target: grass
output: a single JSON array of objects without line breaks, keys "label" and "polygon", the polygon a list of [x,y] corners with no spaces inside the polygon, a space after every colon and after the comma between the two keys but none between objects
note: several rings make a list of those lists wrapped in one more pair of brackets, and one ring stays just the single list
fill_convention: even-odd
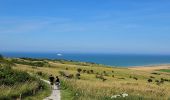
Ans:
[{"label": "grass", "polygon": [[158,71],[164,72],[166,72],[170,73],[170,69],[162,69]]},{"label": "grass", "polygon": [[74,100],[74,95],[72,91],[68,89],[61,89],[61,100]]},{"label": "grass", "polygon": [[19,98],[21,94],[22,95],[24,96],[26,94],[30,94],[32,91],[33,90],[37,88],[38,88],[38,83],[36,82],[26,82],[28,83],[16,84],[18,85],[9,86],[1,85],[0,88],[2,90],[4,90],[0,92],[0,99],[7,99],[7,100],[15,98]]},{"label": "grass", "polygon": [[[44,98],[50,94],[50,90],[48,86],[44,83],[35,77],[34,76],[30,76],[27,72],[15,69],[10,66],[5,62],[2,63],[4,64],[0,66],[0,90],[3,90],[1,91],[0,92],[0,100],[11,100],[21,98],[24,100],[38,100],[35,98]],[[30,97],[27,99],[25,98]],[[29,99],[30,98],[32,99]]]},{"label": "grass", "polygon": [[[129,96],[125,98],[118,98],[115,100],[167,100],[170,96],[170,82],[166,81],[161,84],[157,84],[156,80],[160,81],[162,77],[163,78],[166,79],[170,79],[169,75],[167,73],[161,72],[160,75],[152,74],[153,73],[157,73],[157,71],[146,71],[148,72],[143,71],[131,70],[131,69],[115,67],[110,67],[102,65],[88,63],[84,63],[84,64],[71,61],[72,62],[66,61],[62,61],[46,60],[51,67],[35,67],[28,65],[18,64],[17,63],[15,67],[12,68],[22,71],[26,71],[35,74],[40,73],[45,76],[46,79],[48,77],[47,76],[51,74],[55,76],[60,75],[59,72],[63,72],[67,74],[67,75],[72,74],[75,76],[78,72],[77,71],[78,68],[89,71],[93,69],[94,73],[86,73],[88,72],[83,73],[81,70],[80,75],[81,73],[80,80],[75,77],[71,79],[65,78],[61,76],[60,77],[62,81],[62,88],[61,92],[62,100],[111,100],[111,97],[118,94],[125,93],[129,94]],[[101,78],[96,78],[96,73],[103,76],[106,80],[104,82]],[[149,83],[148,84],[148,79],[152,78],[153,82]]]},{"label": "grass", "polygon": [[[111,100],[111,96],[117,94],[123,93],[127,93],[131,96],[127,98],[136,96],[136,98],[139,97],[147,98],[160,99],[160,100],[164,98],[165,100],[167,95],[168,96],[167,92],[166,87],[158,87],[160,86],[145,83],[145,84],[138,82],[127,82],[122,81],[116,82],[108,82],[92,81],[89,84],[89,81],[81,80],[77,80],[73,79],[69,80],[68,79],[64,79],[65,87],[67,87],[69,89],[74,91],[76,96],[77,93],[77,100],[92,100],[90,99],[96,100]],[[88,97],[89,99],[87,99]]]},{"label": "grass", "polygon": [[0,90],[4,90],[2,91],[0,91],[0,99],[3,100],[10,100],[16,98],[14,99],[19,98],[21,97],[19,96],[21,96],[23,100],[40,100],[44,98],[49,95],[51,91],[50,92],[50,88],[46,85],[42,85],[44,86],[43,89],[43,90],[36,91],[34,95],[33,92],[33,91],[37,89],[38,89],[39,85],[39,82],[38,84],[35,80],[34,82],[28,82],[24,83],[11,86],[6,86],[4,85],[0,86]]},{"label": "grass", "polygon": [[45,83],[44,84],[44,89],[35,94],[35,95],[24,98],[24,100],[43,100],[43,99],[51,94],[51,90],[49,85]]}]

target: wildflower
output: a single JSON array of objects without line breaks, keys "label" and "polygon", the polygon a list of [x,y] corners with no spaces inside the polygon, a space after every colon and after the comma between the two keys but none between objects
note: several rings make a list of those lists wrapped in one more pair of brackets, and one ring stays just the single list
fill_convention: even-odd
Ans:
[{"label": "wildflower", "polygon": [[120,95],[114,95],[110,97],[112,98],[110,99],[114,99],[120,97],[122,96]]},{"label": "wildflower", "polygon": [[76,97],[77,96],[80,94],[76,93]]},{"label": "wildflower", "polygon": [[129,95],[127,93],[123,93],[121,94],[123,98],[127,97]]}]

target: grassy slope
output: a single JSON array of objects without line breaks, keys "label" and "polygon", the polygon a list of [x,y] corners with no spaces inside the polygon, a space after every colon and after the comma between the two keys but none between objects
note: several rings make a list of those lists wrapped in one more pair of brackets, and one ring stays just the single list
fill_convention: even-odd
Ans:
[{"label": "grassy slope", "polygon": [[50,95],[51,91],[51,90],[48,84],[45,84],[45,89],[42,91],[40,91],[37,93],[35,95],[24,98],[24,100],[42,100],[49,95]]},{"label": "grassy slope", "polygon": [[[42,82],[38,79],[37,79],[33,76],[31,76],[27,73],[22,71],[12,70],[16,68],[15,64],[9,61],[7,61],[9,60],[5,58],[0,60],[0,66],[1,70],[0,71],[0,75],[1,81],[0,90],[3,90],[1,91],[0,92],[0,99],[9,100],[16,98],[22,97],[23,100],[37,100],[45,98],[47,96],[51,93],[50,88],[48,85]],[[39,90],[38,91],[39,87],[41,87],[44,89]],[[14,66],[12,69],[11,66]],[[32,92],[35,91],[37,92]]]},{"label": "grassy slope", "polygon": [[[152,83],[148,83],[147,81],[150,77],[151,76],[156,78],[152,79],[153,81],[162,79],[163,78],[169,79],[169,74],[165,73],[162,72],[161,75],[150,74],[154,72],[149,72],[132,70],[125,68],[117,68],[113,67],[113,68],[109,67],[94,65],[92,64],[84,65],[74,63],[70,63],[66,62],[64,63],[52,61],[48,61],[51,66],[52,67],[37,67],[39,68],[32,67],[28,65],[22,65],[18,64],[15,68],[15,69],[27,71],[32,73],[36,73],[40,71],[47,74],[48,75],[52,74],[55,75],[59,75],[58,71],[64,71],[67,73],[72,74],[76,74],[77,72],[77,68],[79,68],[87,70],[94,70],[94,73],[98,72],[99,73],[103,73],[104,70],[109,75],[107,76],[103,76],[107,79],[104,83],[101,79],[96,79],[95,76],[97,74],[93,74],[81,73],[81,79],[79,80],[73,79],[69,80],[62,77],[65,89],[66,87],[66,90],[62,90],[62,100],[70,100],[67,98],[72,98],[74,95],[74,100],[76,99],[83,100],[101,100],[99,99],[105,100],[103,99],[110,100],[111,95],[119,94],[123,92],[127,92],[130,96],[126,99],[142,99],[140,98],[146,99],[150,99],[150,98],[163,100],[164,99],[168,99],[170,94],[170,84],[169,82],[165,82],[165,83],[159,86],[154,82]],[[132,78],[129,76],[138,78],[138,80],[136,80]],[[112,75],[116,76],[113,79]],[[68,70],[65,69],[68,68]]]}]

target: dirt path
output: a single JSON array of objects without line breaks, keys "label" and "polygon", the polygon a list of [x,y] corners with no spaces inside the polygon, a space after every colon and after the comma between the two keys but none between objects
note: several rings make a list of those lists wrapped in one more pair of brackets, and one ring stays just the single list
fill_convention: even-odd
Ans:
[{"label": "dirt path", "polygon": [[[45,100],[60,100],[61,96],[60,98],[60,91],[56,85],[54,85],[52,92],[50,96],[44,99]],[[50,82],[46,80],[40,79],[43,81],[49,84],[50,86]]]}]

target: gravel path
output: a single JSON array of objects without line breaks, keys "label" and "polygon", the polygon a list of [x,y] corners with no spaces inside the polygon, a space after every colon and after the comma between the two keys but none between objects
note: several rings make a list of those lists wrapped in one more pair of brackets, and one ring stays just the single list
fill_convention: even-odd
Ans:
[{"label": "gravel path", "polygon": [[[43,100],[60,100],[61,96],[60,98],[60,91],[56,85],[54,85],[52,92],[52,94],[48,97]],[[50,82],[46,80],[40,79],[43,81],[49,84],[50,86]]]}]

